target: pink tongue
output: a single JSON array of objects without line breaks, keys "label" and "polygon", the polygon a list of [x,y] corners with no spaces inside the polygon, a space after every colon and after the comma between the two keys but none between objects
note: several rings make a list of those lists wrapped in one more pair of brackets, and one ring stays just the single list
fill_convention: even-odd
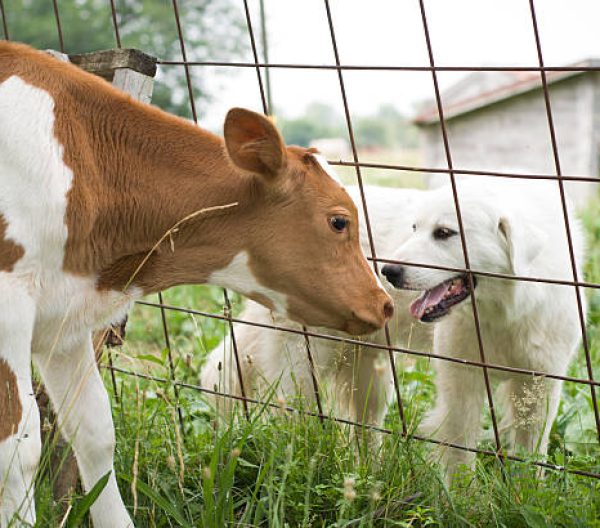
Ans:
[{"label": "pink tongue", "polygon": [[421,319],[427,308],[437,305],[444,297],[448,289],[448,283],[442,283],[434,288],[426,291],[417,299],[411,303],[410,310],[411,314],[417,319]]}]

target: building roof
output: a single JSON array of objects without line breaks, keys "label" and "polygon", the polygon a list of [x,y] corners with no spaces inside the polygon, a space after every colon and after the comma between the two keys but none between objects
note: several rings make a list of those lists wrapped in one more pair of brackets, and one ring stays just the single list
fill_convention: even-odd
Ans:
[{"label": "building roof", "polygon": [[[542,84],[540,72],[534,71],[478,71],[470,74],[453,85],[442,93],[442,100],[445,120],[449,120],[459,116],[523,94],[541,88]],[[428,101],[414,119],[414,123],[421,126],[434,124],[439,122],[438,108],[434,101]],[[546,75],[548,84],[554,83],[590,72],[589,70],[570,70],[568,71],[548,71]],[[568,66],[568,68],[600,68],[600,59],[588,59]]]}]

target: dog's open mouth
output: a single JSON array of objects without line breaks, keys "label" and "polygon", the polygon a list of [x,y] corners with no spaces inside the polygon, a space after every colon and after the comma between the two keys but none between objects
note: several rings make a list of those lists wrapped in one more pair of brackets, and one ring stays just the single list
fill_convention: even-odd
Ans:
[{"label": "dog's open mouth", "polygon": [[[413,316],[423,322],[432,322],[448,314],[451,307],[456,305],[468,298],[471,292],[468,277],[465,275],[453,278],[442,283],[431,289],[427,290],[417,299],[410,305],[410,311]],[[474,286],[476,284],[474,278]]]}]

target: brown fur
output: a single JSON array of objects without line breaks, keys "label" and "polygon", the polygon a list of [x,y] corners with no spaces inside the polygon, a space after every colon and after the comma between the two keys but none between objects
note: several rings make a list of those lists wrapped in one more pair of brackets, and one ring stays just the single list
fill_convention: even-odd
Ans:
[{"label": "brown fur", "polygon": [[5,360],[0,358],[0,442],[15,434],[18,428],[22,415],[22,408],[15,374]]},{"label": "brown fur", "polygon": [[14,265],[24,255],[24,250],[22,246],[6,238],[6,233],[7,225],[4,218],[0,213],[0,271],[12,271]]},{"label": "brown fur", "polygon": [[[77,275],[98,277],[98,288],[119,290],[128,286],[135,270],[166,231],[183,218],[203,208],[238,203],[235,208],[203,215],[185,223],[152,254],[132,283],[148,294],[179,284],[206,282],[211,273],[226,266],[238,252],[247,251],[252,271],[262,285],[288,295],[289,315],[303,323],[361,332],[382,325],[385,320],[383,306],[391,300],[376,283],[358,244],[358,220],[355,206],[343,188],[324,174],[318,164],[310,162],[309,150],[286,146],[270,120],[240,108],[229,112],[225,127],[225,140],[186,121],[129,98],[101,79],[25,46],[0,41],[0,82],[12,74],[50,93],[55,103],[55,136],[64,149],[64,161],[74,173],[74,182],[68,196],[66,223],[69,230],[63,269]],[[350,228],[345,234],[333,233],[327,219],[335,213],[350,217]]]}]

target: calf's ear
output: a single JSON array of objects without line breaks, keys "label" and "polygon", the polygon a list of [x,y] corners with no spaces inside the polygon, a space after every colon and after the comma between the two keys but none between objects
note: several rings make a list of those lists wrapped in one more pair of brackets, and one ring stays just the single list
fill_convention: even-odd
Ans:
[{"label": "calf's ear", "polygon": [[233,108],[228,112],[224,126],[224,136],[226,148],[229,156],[235,165],[242,169],[262,175],[268,178],[272,178],[278,175],[286,165],[287,153],[284,142],[279,132],[270,119],[261,114],[240,108]]},{"label": "calf's ear", "polygon": [[549,236],[545,232],[533,225],[515,221],[515,220],[505,216],[499,219],[498,224],[498,232],[500,237],[504,239],[506,243],[511,266],[511,272],[515,275],[526,275],[530,269],[532,262],[539,256]]}]

